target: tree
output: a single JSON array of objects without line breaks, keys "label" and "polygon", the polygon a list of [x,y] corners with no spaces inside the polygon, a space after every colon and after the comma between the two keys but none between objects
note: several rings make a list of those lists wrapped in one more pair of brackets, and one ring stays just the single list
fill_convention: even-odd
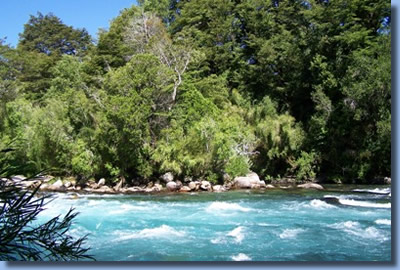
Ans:
[{"label": "tree", "polygon": [[31,16],[28,22],[24,26],[24,31],[20,35],[20,40],[18,46],[21,50],[28,51],[34,51],[51,56],[59,56],[63,54],[72,55],[84,55],[91,43],[91,37],[85,29],[74,29],[73,27],[65,25],[59,18],[52,14],[43,15],[40,11],[36,16]]},{"label": "tree", "polygon": [[124,42],[124,32],[132,17],[136,15],[139,12],[137,7],[133,5],[132,7],[122,10],[116,18],[112,20],[108,31],[104,30],[100,30],[98,40],[97,46],[90,51],[91,65],[98,67],[100,74],[103,74],[111,70],[125,65],[129,60],[129,58],[132,54],[131,50]]},{"label": "tree", "polygon": [[170,107],[174,104],[176,99],[178,88],[182,83],[182,77],[193,57],[194,52],[187,43],[183,42],[184,37],[178,38],[176,42],[173,42],[160,18],[156,15],[152,13],[144,12],[143,9],[141,14],[134,17],[125,31],[125,42],[132,48],[134,53],[152,53],[159,58],[160,62],[172,70],[175,74],[173,91],[171,96],[172,104]]}]

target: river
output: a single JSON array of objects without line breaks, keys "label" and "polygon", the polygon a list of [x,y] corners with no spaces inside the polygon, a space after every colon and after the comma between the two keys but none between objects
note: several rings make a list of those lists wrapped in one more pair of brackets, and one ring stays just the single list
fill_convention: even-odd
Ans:
[{"label": "river", "polygon": [[236,191],[221,193],[202,193],[139,195],[106,195],[80,194],[78,199],[70,193],[57,193],[47,207],[39,216],[39,221],[43,221],[60,214],[64,214],[73,206],[79,214],[69,234],[78,237],[89,234],[87,243],[91,248],[90,253],[99,261],[391,261],[391,200],[389,187],[357,187],[356,191],[350,192],[354,187],[339,190],[334,188],[323,191],[294,190]]}]

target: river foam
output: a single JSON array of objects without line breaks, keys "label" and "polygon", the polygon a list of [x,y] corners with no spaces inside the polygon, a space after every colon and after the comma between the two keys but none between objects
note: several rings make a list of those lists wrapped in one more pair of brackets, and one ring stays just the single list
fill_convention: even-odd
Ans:
[{"label": "river foam", "polygon": [[367,193],[383,195],[387,195],[391,193],[391,188],[376,188],[374,189],[354,189],[351,191],[356,192]]},{"label": "river foam", "polygon": [[240,226],[236,228],[228,233],[227,236],[232,237],[235,239],[235,242],[240,243],[241,243],[245,236],[244,235],[244,227]]},{"label": "river foam", "polygon": [[391,203],[375,203],[367,201],[360,201],[349,199],[339,199],[338,202],[343,205],[360,207],[377,208],[391,208]]},{"label": "river foam", "polygon": [[375,221],[376,224],[381,225],[386,225],[391,226],[391,220],[387,219],[379,219]]},{"label": "river foam", "polygon": [[336,206],[332,205],[318,199],[315,199],[311,201],[309,205],[311,208],[318,209],[326,209],[337,208]]},{"label": "river foam", "polygon": [[230,258],[234,261],[251,261],[251,258],[247,255],[243,253],[239,253],[238,255],[235,255]]},{"label": "river foam", "polygon": [[345,221],[347,222],[342,222],[333,224],[328,227],[330,227],[336,229],[341,230],[347,233],[361,238],[368,239],[374,239],[378,241],[385,241],[390,239],[382,233],[382,231],[372,226],[368,227],[364,229],[359,222],[351,221]]},{"label": "river foam", "polygon": [[206,209],[207,212],[216,212],[227,211],[231,212],[233,211],[246,212],[253,211],[251,210],[253,209],[244,207],[236,203],[220,202],[214,202],[210,204]]},{"label": "river foam", "polygon": [[118,236],[115,240],[116,241],[122,241],[132,239],[151,238],[155,238],[174,239],[177,237],[182,237],[186,235],[186,233],[184,232],[178,231],[171,227],[167,225],[164,224],[159,227],[153,228],[147,228],[137,232],[115,231],[114,234]]},{"label": "river foam", "polygon": [[298,228],[296,229],[286,229],[278,236],[282,239],[292,239],[297,237],[297,235],[305,231],[306,230]]}]

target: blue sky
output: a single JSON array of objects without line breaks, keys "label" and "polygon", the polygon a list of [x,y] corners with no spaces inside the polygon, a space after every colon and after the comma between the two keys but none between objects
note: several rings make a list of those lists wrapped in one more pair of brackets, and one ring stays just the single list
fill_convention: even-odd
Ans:
[{"label": "blue sky", "polygon": [[115,18],[123,8],[129,7],[137,2],[134,0],[0,0],[1,11],[0,22],[0,38],[7,37],[6,43],[15,46],[18,42],[19,35],[23,30],[23,26],[29,19],[30,15],[36,15],[38,11],[44,14],[51,12],[60,18],[65,24],[70,25],[76,28],[86,28],[95,39],[99,28],[107,28],[111,19]]}]

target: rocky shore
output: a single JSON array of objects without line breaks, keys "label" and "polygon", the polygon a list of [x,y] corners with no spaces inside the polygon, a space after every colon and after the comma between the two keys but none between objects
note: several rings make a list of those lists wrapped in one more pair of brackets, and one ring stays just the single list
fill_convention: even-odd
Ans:
[{"label": "rocky shore", "polygon": [[123,194],[146,193],[173,192],[196,192],[200,191],[209,192],[223,192],[236,189],[270,189],[279,188],[283,189],[290,188],[296,188],[322,190],[325,189],[320,184],[309,182],[302,184],[296,184],[295,181],[288,181],[283,185],[266,184],[256,173],[252,172],[244,176],[241,176],[230,179],[226,177],[223,185],[214,185],[208,181],[204,180],[194,180],[188,177],[182,181],[174,178],[173,173],[166,173],[157,180],[150,182],[145,185],[127,185],[124,180],[120,180],[112,185],[108,184],[106,179],[102,178],[97,181],[89,180],[84,184],[80,184],[73,178],[68,178],[61,180],[49,175],[35,177],[31,179],[27,179],[23,176],[14,176],[9,179],[4,178],[0,179],[9,185],[16,184],[27,189],[33,189],[39,187],[41,191],[60,192],[74,192],[106,194]]}]

